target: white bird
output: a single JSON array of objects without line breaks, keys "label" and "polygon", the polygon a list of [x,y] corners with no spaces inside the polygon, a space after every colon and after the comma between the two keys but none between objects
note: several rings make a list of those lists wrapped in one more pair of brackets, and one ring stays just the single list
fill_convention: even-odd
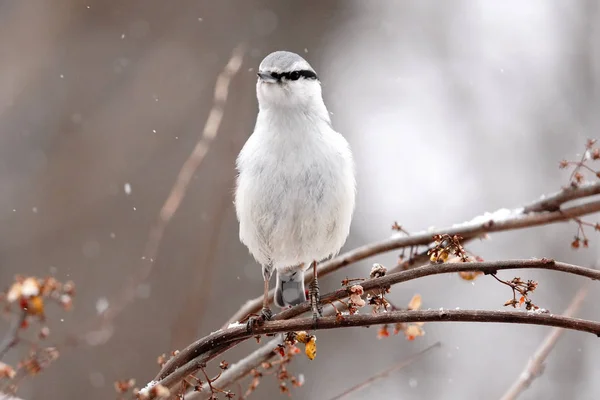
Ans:
[{"label": "white bird", "polygon": [[269,281],[273,271],[278,271],[274,301],[281,308],[306,301],[304,286],[304,272],[312,265],[315,271],[315,277],[310,287],[314,318],[321,312],[316,274],[316,263],[337,254],[347,239],[355,204],[356,186],[353,157],[348,143],[343,136],[332,128],[329,113],[323,101],[320,82],[313,68],[299,55],[285,51],[276,51],[264,58],[259,67],[257,87],[259,110],[254,131],[240,151],[236,164],[238,172],[235,203],[240,239],[261,266],[264,283],[262,321],[272,318],[268,300]]}]

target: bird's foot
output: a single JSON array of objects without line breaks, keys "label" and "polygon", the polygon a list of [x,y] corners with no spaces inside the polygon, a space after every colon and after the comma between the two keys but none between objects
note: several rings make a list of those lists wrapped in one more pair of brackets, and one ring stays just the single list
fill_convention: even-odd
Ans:
[{"label": "bird's foot", "polygon": [[267,321],[271,320],[271,319],[273,315],[271,310],[267,307],[263,307],[259,315],[257,316],[250,316],[246,324],[247,330],[250,333],[252,333],[255,326],[260,325]]},{"label": "bird's foot", "polygon": [[323,316],[323,307],[320,301],[320,296],[318,282],[316,278],[311,282],[309,292],[311,307],[313,314],[313,328],[316,330],[318,326],[318,319]]}]

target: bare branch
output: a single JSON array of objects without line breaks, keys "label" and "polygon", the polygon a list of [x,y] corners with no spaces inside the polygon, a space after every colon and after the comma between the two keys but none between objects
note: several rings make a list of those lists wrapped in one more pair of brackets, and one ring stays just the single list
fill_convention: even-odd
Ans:
[{"label": "bare branch", "polygon": [[[525,368],[507,392],[502,396],[501,400],[513,400],[517,399],[519,395],[529,387],[533,380],[540,376],[544,368],[544,362],[564,332],[563,328],[553,328],[527,364]],[[563,314],[563,316],[569,317],[575,314],[581,306],[588,292],[588,285],[584,285],[577,293],[568,307]]]},{"label": "bare branch", "polygon": [[[530,260],[519,260],[473,263],[451,263],[427,265],[410,270],[395,272],[379,278],[366,280],[360,284],[365,292],[374,289],[387,287],[398,283],[438,274],[449,273],[454,273],[462,271],[480,271],[486,274],[496,273],[500,270],[519,269],[544,269],[560,271],[590,278],[596,280],[600,280],[600,271],[593,269],[559,262],[549,259]],[[189,345],[166,363],[154,380],[159,382],[177,369],[181,370],[186,363],[204,363],[216,356],[237,343],[229,343],[220,352],[217,345],[226,343],[219,339],[221,334],[230,330],[229,329],[218,331]],[[305,302],[274,315],[273,320],[277,322],[295,317],[310,310],[310,302]],[[345,298],[351,296],[346,287],[322,296],[322,302],[326,303]],[[205,353],[211,349],[210,359]],[[244,338],[233,338],[238,341]]]},{"label": "bare branch", "polygon": [[[377,280],[364,281],[361,285],[365,291],[383,286],[415,279],[436,274],[468,271],[475,269],[490,275],[500,270],[526,268],[534,268],[553,269],[559,271],[572,270],[575,274],[595,279],[600,278],[600,272],[594,269],[579,267],[557,262],[547,259],[539,260],[522,260],[474,263],[458,263],[436,264],[419,267],[411,270],[400,270],[386,275],[387,280],[382,284],[382,277]],[[217,381],[221,387],[227,387],[250,373],[253,368],[257,368],[263,361],[267,361],[274,355],[273,350],[280,341],[273,340],[230,367]],[[310,308],[305,305],[301,305],[278,314],[273,319],[289,319],[301,314]],[[325,296],[330,300],[338,294],[348,295],[341,290]],[[189,393],[186,398],[192,399],[201,398],[201,393]],[[324,310],[324,316],[335,315],[333,307]],[[235,342],[229,346],[233,346],[240,342]]]},{"label": "bare branch", "polygon": [[[595,280],[600,280],[600,270],[558,262],[551,259],[528,259],[526,260],[515,260],[488,262],[431,264],[409,270],[395,272],[382,277],[363,281],[361,285],[365,291],[387,287],[399,283],[433,275],[466,271],[479,271],[485,274],[494,274],[501,270],[526,269],[540,269],[553,270],[586,277]],[[310,306],[309,302],[305,302],[283,311],[276,315],[273,319],[289,319],[309,310]],[[350,294],[346,288],[342,288],[321,297],[321,301],[325,303],[349,297]]]},{"label": "bare branch", "polygon": [[190,181],[201,164],[218,132],[224,113],[224,109],[228,96],[230,83],[233,78],[240,70],[245,52],[245,46],[241,45],[235,48],[228,62],[217,78],[214,91],[213,105],[207,118],[202,134],[192,152],[183,165],[171,190],[160,211],[156,222],[149,232],[142,259],[145,263],[122,291],[118,300],[111,302],[111,306],[102,314],[100,324],[105,324],[116,317],[134,297],[135,291],[130,288],[144,281],[150,274],[165,230],[186,194]]},{"label": "bare branch", "polygon": [[570,186],[560,191],[548,196],[546,196],[539,200],[528,205],[523,209],[523,213],[527,214],[530,213],[548,211],[546,212],[558,211],[563,204],[576,199],[593,196],[600,194],[600,182],[595,182],[579,185],[576,187]]},{"label": "bare branch", "polygon": [[[324,317],[319,319],[317,328],[318,330],[400,323],[423,322],[467,322],[524,324],[550,326],[591,333],[600,336],[600,322],[554,315],[546,313],[515,311],[461,310],[441,310],[391,311],[379,314],[364,314],[347,315],[342,318],[332,317]],[[196,372],[203,367],[206,358],[202,355],[224,344],[241,340],[257,335],[264,335],[295,331],[314,329],[314,319],[310,317],[281,321],[269,321],[254,327],[253,332],[248,332],[246,326],[242,325],[228,329],[218,331],[200,340],[193,345],[196,350],[197,357],[157,379],[158,383],[168,388],[176,384],[187,376]]]},{"label": "bare branch", "polygon": [[[594,269],[558,262],[548,259],[538,260],[520,260],[473,263],[452,263],[427,265],[410,270],[397,272],[378,278],[366,280],[360,284],[365,291],[377,288],[383,288],[395,284],[431,275],[464,271],[480,271],[488,274],[495,273],[500,270],[533,268],[554,270],[587,277],[596,280],[600,279],[600,271]],[[193,371],[199,365],[206,362],[251,335],[244,335],[224,340],[223,335],[233,329],[240,329],[245,332],[247,327],[243,326],[219,331],[197,341],[181,351],[164,365],[161,371],[154,380],[159,381],[166,386],[172,385]],[[309,302],[305,302],[275,315],[273,323],[295,317],[309,310],[310,306]],[[323,302],[329,302],[347,297],[351,295],[345,287],[321,297]],[[277,332],[267,332],[257,331],[253,334],[272,333]],[[319,329],[324,328],[319,319]]]},{"label": "bare branch", "polygon": [[[220,375],[221,376],[212,383],[219,387],[226,388],[248,375],[252,370],[275,355],[274,349],[276,349],[279,344],[283,342],[283,338],[277,338],[268,342],[244,358],[232,365]],[[210,397],[208,384],[204,383],[200,392],[191,392],[186,395],[184,399],[189,400]]]},{"label": "bare branch", "polygon": [[[522,209],[513,210],[508,217],[500,219],[491,219],[483,221],[481,217],[474,218],[473,223],[465,223],[446,228],[423,232],[408,236],[399,236],[390,238],[383,241],[365,245],[343,254],[319,265],[317,274],[321,277],[350,264],[382,253],[403,248],[429,245],[432,241],[432,237],[437,234],[461,235],[465,240],[481,236],[487,233],[519,229],[567,221],[580,216],[600,212],[600,201],[595,201],[584,204],[554,211],[525,214]],[[224,326],[239,320],[252,313],[257,313],[262,306],[262,295],[245,303],[229,320]],[[571,190],[568,196],[564,195],[560,200],[586,197],[597,193],[600,189],[600,181]],[[305,281],[309,283],[312,278],[312,272],[305,273]],[[271,302],[274,291],[272,290],[269,295]]]},{"label": "bare branch", "polygon": [[438,347],[442,344],[439,342],[437,342],[432,345],[404,360],[396,364],[391,367],[384,370],[362,382],[348,389],[342,393],[332,398],[331,400],[338,400],[346,397],[351,394],[361,390],[377,381],[386,377],[391,373],[401,369],[410,365],[424,356],[428,352],[434,348]]},{"label": "bare branch", "polygon": [[7,354],[10,349],[16,345],[19,341],[19,332],[27,316],[27,310],[21,310],[18,314],[13,317],[13,320],[3,340],[0,344],[0,361]]}]

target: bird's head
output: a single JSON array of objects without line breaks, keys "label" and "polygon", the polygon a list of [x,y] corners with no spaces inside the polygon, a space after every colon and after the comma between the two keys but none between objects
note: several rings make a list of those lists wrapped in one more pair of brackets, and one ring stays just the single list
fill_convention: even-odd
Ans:
[{"label": "bird's head", "polygon": [[259,67],[257,85],[257,96],[260,108],[265,109],[280,107],[285,108],[297,107],[302,109],[323,104],[320,82],[314,70],[307,61],[297,54],[285,51],[276,51],[265,57]]}]

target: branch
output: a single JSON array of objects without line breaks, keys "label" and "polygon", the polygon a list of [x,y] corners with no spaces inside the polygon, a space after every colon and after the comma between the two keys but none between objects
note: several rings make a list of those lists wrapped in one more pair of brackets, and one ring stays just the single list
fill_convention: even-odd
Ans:
[{"label": "branch", "polygon": [[523,209],[523,213],[527,214],[529,213],[549,211],[550,212],[559,210],[561,205],[567,202],[581,198],[588,197],[600,194],[600,182],[596,182],[592,183],[582,184],[575,187],[570,186],[558,192],[548,196],[544,196],[539,200],[528,205]]},{"label": "branch", "polygon": [[9,350],[17,344],[19,340],[19,331],[22,326],[24,321],[27,316],[27,310],[21,310],[18,315],[15,315],[11,324],[0,346],[0,361],[7,354]]},{"label": "branch", "polygon": [[[390,273],[384,277],[362,282],[361,285],[365,291],[371,289],[437,274],[477,270],[489,274],[495,273],[500,270],[532,268],[551,269],[563,272],[567,272],[593,279],[600,279],[600,272],[594,269],[580,267],[545,259],[539,260],[522,260],[474,263],[454,263],[427,265],[409,270]],[[250,373],[252,369],[257,368],[260,364],[273,356],[272,351],[279,342],[271,341],[229,368],[217,381],[218,387],[227,387]],[[309,309],[309,305],[300,305],[273,316],[275,320],[285,320],[301,314]],[[331,301],[339,296],[347,297],[342,289],[322,297]],[[333,308],[330,307],[324,310],[324,315],[335,315]],[[201,393],[190,393],[186,399],[196,399]]]},{"label": "branch", "polygon": [[[593,269],[559,262],[549,259],[541,259],[537,260],[517,260],[474,263],[459,263],[431,264],[409,270],[392,273],[382,277],[363,281],[361,285],[365,291],[387,287],[395,284],[433,275],[466,271],[480,271],[486,274],[492,274],[500,270],[517,269],[525,269],[529,268],[554,270],[582,276],[596,280],[600,280],[600,271]],[[199,355],[203,354],[206,350],[202,348],[204,338],[193,343],[165,364],[155,380],[159,380]],[[310,310],[310,302],[305,302],[283,311],[273,317],[274,321],[287,320]],[[321,297],[321,301],[325,303],[349,297],[350,294],[346,288],[342,288]],[[217,335],[225,330],[220,330],[206,338]]]},{"label": "branch", "polygon": [[[274,350],[279,344],[283,342],[283,338],[278,338],[270,341],[239,361],[232,365],[219,376],[219,378],[213,381],[213,385],[222,388],[226,388],[243,378],[258,366],[267,361],[272,357],[277,354]],[[184,397],[187,400],[210,397],[210,394],[208,384],[204,383],[202,387],[202,390],[198,392],[190,392]]]},{"label": "branch", "polygon": [[[234,49],[228,62],[217,78],[214,91],[213,104],[206,121],[201,136],[198,140],[193,150],[181,168],[167,198],[161,208],[157,220],[150,230],[141,259],[145,262],[136,275],[131,277],[131,281],[122,290],[118,298],[110,302],[111,306],[100,316],[98,323],[102,326],[112,320],[133,300],[135,293],[131,288],[136,286],[150,275],[156,257],[165,231],[173,216],[178,209],[186,194],[190,183],[194,175],[203,161],[219,130],[228,96],[230,83],[240,70],[245,52],[245,47],[243,43]],[[90,330],[100,329],[92,327]]]},{"label": "branch", "polygon": [[[402,248],[429,245],[432,241],[432,237],[437,234],[460,235],[466,240],[492,232],[497,232],[531,227],[566,221],[579,216],[600,212],[600,201],[594,201],[585,204],[547,212],[525,213],[525,209],[508,210],[499,217],[495,217],[492,213],[489,218],[485,216],[476,217],[469,222],[442,229],[422,232],[409,236],[395,236],[385,240],[363,246],[343,254],[319,265],[318,270],[318,276],[322,277],[352,263],[368,258],[375,255]],[[573,189],[567,189],[546,199],[548,206],[554,207],[572,199],[586,197],[600,192],[600,181]],[[262,306],[262,295],[246,302],[229,320],[224,326],[236,321],[240,321],[247,315],[258,312]],[[305,274],[305,282],[310,282],[312,278],[312,270]],[[269,294],[270,301],[272,301],[274,292],[272,289]],[[533,208],[543,210],[542,205],[538,205]]]},{"label": "branch", "polygon": [[[540,376],[544,368],[544,362],[564,332],[563,328],[553,328],[537,350],[517,379],[506,393],[502,396],[501,400],[515,400],[524,391],[529,387],[533,380]],[[563,316],[569,317],[577,312],[586,296],[588,291],[587,285],[579,290],[568,307],[563,314]]]},{"label": "branch", "polygon": [[[593,280],[600,280],[600,270],[573,265],[544,258],[540,259],[514,260],[489,262],[431,264],[408,270],[391,273],[383,277],[366,280],[360,284],[365,292],[374,289],[384,288],[399,283],[433,275],[466,271],[479,271],[485,274],[494,274],[501,270],[526,269],[542,269],[558,271],[589,278]],[[289,319],[310,310],[310,302],[305,302],[277,314],[273,319]],[[346,288],[342,288],[321,297],[321,301],[325,303],[347,298],[350,294]]]},{"label": "branch", "polygon": [[[398,283],[416,279],[427,276],[445,273],[453,273],[463,271],[480,271],[487,274],[495,273],[500,270],[517,269],[545,269],[558,271],[586,277],[596,280],[600,280],[600,271],[593,269],[559,262],[549,259],[540,259],[538,260],[519,260],[475,263],[452,263],[428,265],[409,270],[389,274],[383,277],[366,280],[360,284],[365,292],[374,289],[387,287]],[[276,332],[263,332],[257,330],[251,334],[224,339],[223,335],[235,329],[240,329],[246,333],[246,325],[240,325],[233,328],[218,331],[193,343],[181,351],[167,362],[154,380],[168,387],[176,383],[189,374],[197,370],[197,366],[215,357],[245,338],[258,334]],[[284,320],[295,317],[309,310],[310,306],[309,301],[283,311],[276,315],[270,323],[280,323]],[[348,297],[350,294],[346,288],[342,288],[321,297],[324,303]],[[325,329],[321,322],[329,317],[319,320],[319,329]]]},{"label": "branch", "polygon": [[[469,322],[492,323],[506,323],[551,326],[591,333],[600,336],[600,322],[586,320],[537,312],[511,311],[463,310],[442,310],[391,311],[379,314],[358,314],[345,316],[341,319],[336,317],[323,317],[318,320],[317,330],[334,329],[385,324],[420,322]],[[259,335],[265,335],[304,330],[311,330],[315,329],[313,317],[280,321],[269,321],[254,327],[253,332],[248,332],[246,326],[242,325],[216,332],[198,341],[196,346],[198,357],[192,360],[171,372],[157,382],[163,386],[170,388],[189,375],[198,371],[204,364],[203,354],[221,345]],[[150,399],[157,398],[151,394]]]},{"label": "branch", "polygon": [[346,397],[351,394],[361,390],[378,380],[387,377],[391,373],[410,365],[419,359],[432,349],[441,345],[440,341],[436,343],[413,355],[407,359],[400,362],[385,370],[384,370],[362,382],[352,387],[340,394],[332,398],[331,400],[338,400]]}]

